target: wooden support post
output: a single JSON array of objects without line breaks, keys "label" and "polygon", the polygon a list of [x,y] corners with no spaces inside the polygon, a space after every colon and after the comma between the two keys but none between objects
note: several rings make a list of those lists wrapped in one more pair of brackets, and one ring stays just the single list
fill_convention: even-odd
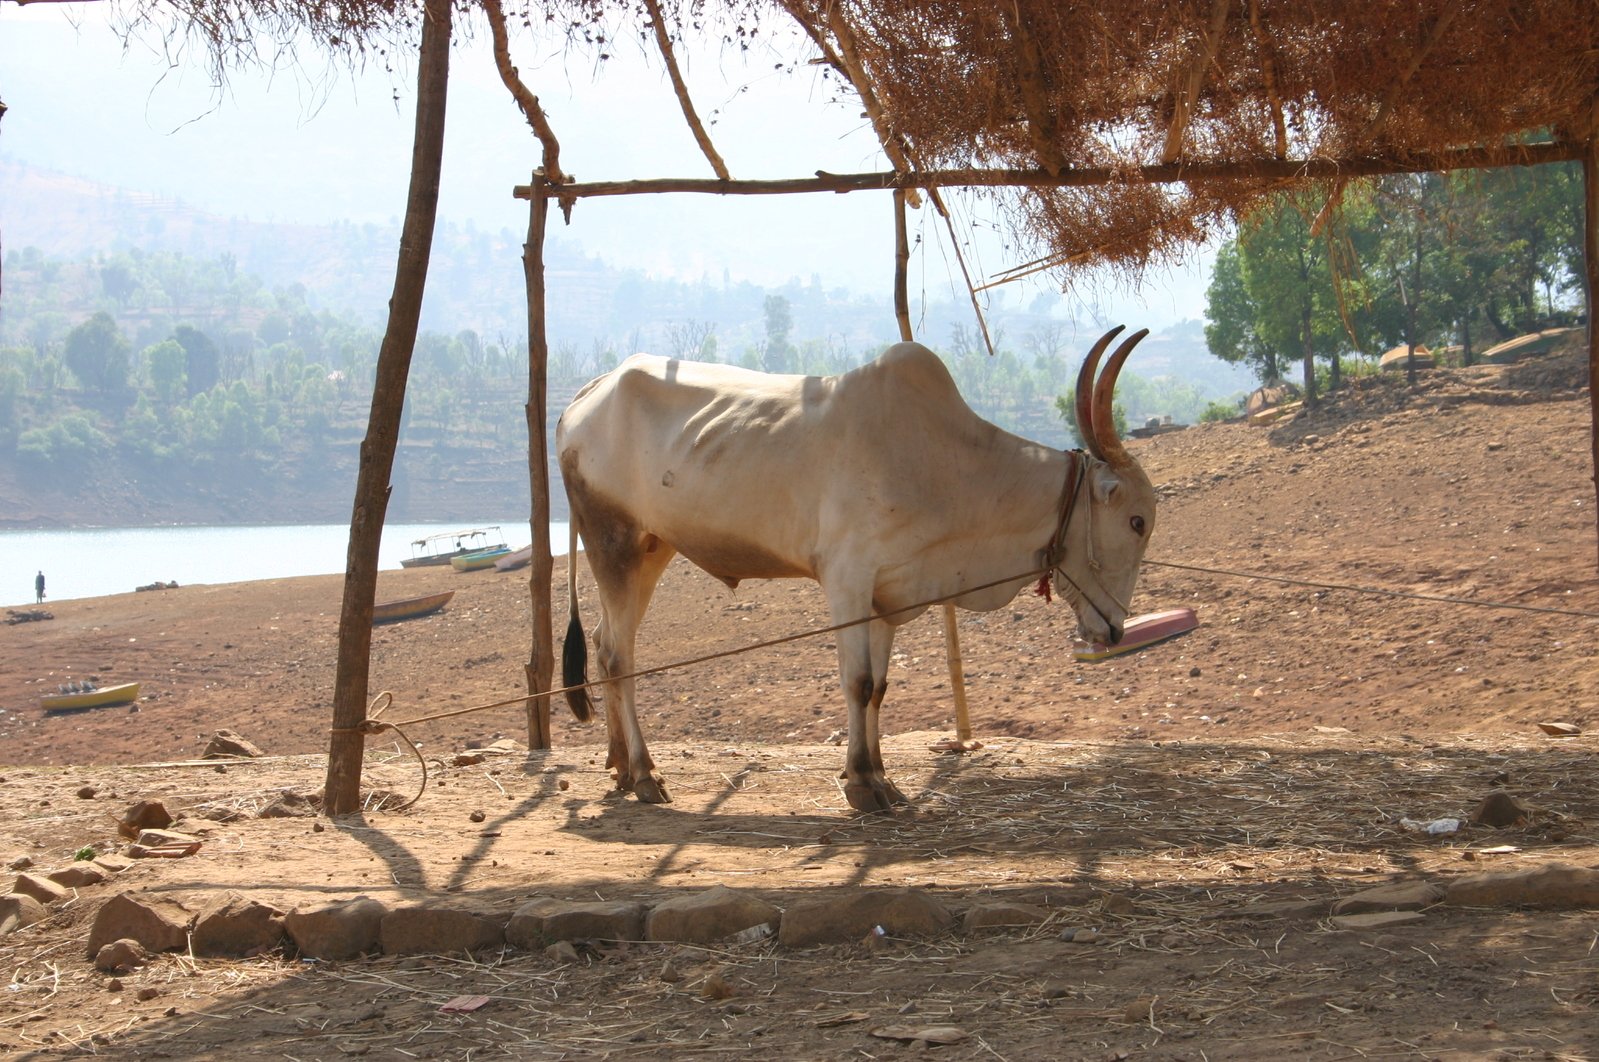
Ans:
[{"label": "wooden support post", "polygon": [[[551,607],[553,565],[550,538],[551,504],[547,438],[547,378],[548,358],[544,250],[549,201],[543,194],[535,194],[531,199],[529,230],[523,253],[529,327],[528,342],[528,398],[525,409],[528,432],[528,466],[532,500],[530,525],[532,549],[529,579],[531,611],[531,653],[526,667],[528,748],[532,749],[552,748],[549,689],[553,688],[554,652]],[[544,185],[543,173],[535,173],[532,185],[536,192]]]},{"label": "wooden support post", "polygon": [[[1585,204],[1585,275],[1589,377],[1590,385],[1591,457],[1596,501],[1599,501],[1599,316],[1596,311],[1599,300],[1599,99],[1594,106],[1596,120],[1588,135],[1583,156]],[[1599,523],[1595,532],[1599,535]]]},{"label": "wooden support post", "polygon": [[352,515],[339,629],[332,729],[324,791],[324,811],[331,816],[352,814],[360,809],[360,779],[363,765],[372,619],[377,577],[378,553],[411,357],[416,338],[436,216],[444,136],[452,8],[450,0],[426,0],[420,47],[417,102],[411,176],[388,320],[379,354],[367,433],[362,443]]},{"label": "wooden support post", "polygon": [[[894,196],[896,244],[894,299],[896,316],[902,340],[909,341],[913,339],[909,310],[908,289],[909,246],[906,216],[906,197],[904,189],[895,189]],[[952,603],[943,605],[943,618],[948,668],[955,704],[957,740],[962,743],[971,741],[971,733],[959,639],[956,610]]]}]

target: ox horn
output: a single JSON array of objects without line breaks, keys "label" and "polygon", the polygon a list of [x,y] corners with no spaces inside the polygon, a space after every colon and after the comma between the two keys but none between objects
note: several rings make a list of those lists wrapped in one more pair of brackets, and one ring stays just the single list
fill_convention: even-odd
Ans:
[{"label": "ox horn", "polygon": [[1125,361],[1134,348],[1149,332],[1146,327],[1125,339],[1108,361],[1094,386],[1093,405],[1093,427],[1102,459],[1112,466],[1123,466],[1131,461],[1115,430],[1112,402],[1116,380]]},{"label": "ox horn", "polygon": [[1099,359],[1112,340],[1122,331],[1124,326],[1119,325],[1103,335],[1095,344],[1086,357],[1080,369],[1075,391],[1075,412],[1078,436],[1089,453],[1098,460],[1106,460],[1095,430],[1093,399],[1095,375]]}]

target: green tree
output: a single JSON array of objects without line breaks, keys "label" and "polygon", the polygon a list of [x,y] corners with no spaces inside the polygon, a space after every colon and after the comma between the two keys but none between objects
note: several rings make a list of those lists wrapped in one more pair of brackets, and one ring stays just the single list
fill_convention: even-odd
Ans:
[{"label": "green tree", "polygon": [[[1055,399],[1055,409],[1063,424],[1069,440],[1074,447],[1084,448],[1086,444],[1078,430],[1075,407],[1075,386]],[[1113,401],[1112,416],[1115,431],[1118,437],[1124,437],[1128,426],[1126,410],[1122,404]],[[1124,381],[1120,376],[1117,381],[1118,389]]]},{"label": "green tree", "polygon": [[792,328],[792,310],[789,300],[781,295],[769,295],[764,299],[763,308],[765,331],[765,343],[763,357],[763,368],[770,372],[788,372],[794,369],[795,352],[789,338]]},{"label": "green tree", "polygon": [[64,357],[66,364],[84,387],[108,394],[117,394],[126,388],[129,370],[129,344],[110,315],[102,311],[95,314],[69,332],[66,339]]},{"label": "green tree", "polygon": [[220,380],[221,353],[217,345],[208,334],[191,325],[181,324],[174,329],[172,337],[183,349],[185,357],[185,378],[189,397],[214,387]]},{"label": "green tree", "polygon": [[144,350],[142,354],[151,385],[163,404],[171,407],[184,393],[187,380],[187,358],[184,348],[175,340],[169,339]]}]

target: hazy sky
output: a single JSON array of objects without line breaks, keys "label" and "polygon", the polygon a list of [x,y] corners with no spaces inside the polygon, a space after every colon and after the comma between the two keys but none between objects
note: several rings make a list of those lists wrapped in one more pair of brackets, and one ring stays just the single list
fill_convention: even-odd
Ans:
[{"label": "hazy sky", "polygon": [[[311,69],[235,71],[222,91],[214,89],[203,53],[168,49],[152,31],[124,44],[107,26],[108,3],[0,4],[0,96],[10,108],[0,129],[0,153],[10,159],[126,188],[170,195],[217,214],[284,221],[388,221],[404,212],[414,111],[413,63],[407,55],[399,70],[327,71],[314,48],[303,50]],[[652,196],[579,202],[566,235],[612,263],[692,279],[709,274],[776,286],[793,277],[889,296],[893,265],[891,201],[887,193],[775,197]],[[525,37],[513,40],[513,59],[540,98],[561,141],[563,166],[582,180],[712,175],[685,125],[665,76],[627,40],[603,66]],[[757,49],[749,60],[714,46],[687,54],[691,92],[735,178],[803,177],[819,169],[842,172],[888,169],[858,108],[841,105],[814,67],[792,74],[774,71],[775,53]],[[525,232],[528,207],[510,195],[539,161],[537,143],[494,70],[484,27],[470,25],[453,52],[440,218],[493,231]],[[1102,316],[1141,327],[1202,315],[1206,260],[1147,280],[1138,291],[1100,285],[1062,298],[1062,310],[1096,307]],[[931,299],[964,296],[944,226],[925,209],[911,217],[925,244],[913,265],[913,283]],[[970,209],[960,222],[975,275],[992,275],[1018,260]],[[1001,289],[1012,302],[1054,292],[1047,282]]]}]

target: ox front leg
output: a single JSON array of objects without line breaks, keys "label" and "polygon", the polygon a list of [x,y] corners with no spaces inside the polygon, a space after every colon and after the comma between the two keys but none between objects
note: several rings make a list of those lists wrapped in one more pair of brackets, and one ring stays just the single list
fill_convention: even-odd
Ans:
[{"label": "ox front leg", "polygon": [[843,773],[845,796],[851,806],[860,812],[883,812],[909,803],[905,796],[886,776],[880,750],[879,715],[886,688],[886,673],[894,632],[890,624],[875,622],[840,632],[839,647],[841,676],[848,709],[848,745]]}]

